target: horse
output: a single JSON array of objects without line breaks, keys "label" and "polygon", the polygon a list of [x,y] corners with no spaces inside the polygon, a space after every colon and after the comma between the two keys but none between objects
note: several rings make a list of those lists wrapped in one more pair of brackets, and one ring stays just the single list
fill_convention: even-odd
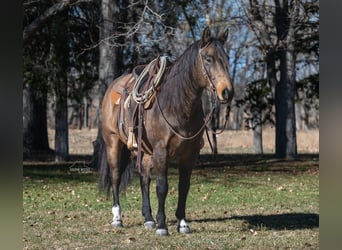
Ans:
[{"label": "horse", "polygon": [[[234,94],[234,88],[230,80],[229,71],[229,59],[223,47],[228,35],[228,27],[216,37],[212,37],[208,26],[202,32],[201,38],[188,47],[179,58],[168,66],[160,80],[160,85],[154,90],[154,101],[149,104],[150,107],[137,115],[133,115],[134,102],[127,86],[135,79],[133,72],[119,77],[108,86],[102,102],[102,135],[105,145],[105,152],[107,160],[101,164],[99,173],[100,185],[101,190],[112,191],[113,198],[112,215],[113,213],[112,227],[123,227],[119,195],[127,185],[133,162],[138,160],[141,164],[139,170],[142,199],[142,212],[145,228],[155,229],[158,236],[168,236],[168,228],[166,223],[165,206],[166,197],[168,192],[168,169],[170,161],[178,163],[179,180],[178,187],[178,202],[175,215],[177,219],[177,232],[187,234],[191,232],[185,213],[187,196],[189,191],[191,174],[203,144],[203,133],[206,123],[201,100],[203,89],[209,89],[221,103],[230,103]],[[130,142],[132,135],[132,120],[137,116],[143,120],[139,131],[142,144],[139,155]],[[152,168],[155,174],[158,209],[155,221],[152,215],[149,193]],[[121,96],[113,98],[113,90],[117,90],[119,86],[125,86]]]}]

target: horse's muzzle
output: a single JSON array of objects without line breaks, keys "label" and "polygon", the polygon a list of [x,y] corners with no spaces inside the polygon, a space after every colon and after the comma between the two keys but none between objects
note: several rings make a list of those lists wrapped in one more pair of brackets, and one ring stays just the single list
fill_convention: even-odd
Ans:
[{"label": "horse's muzzle", "polygon": [[232,99],[234,95],[234,89],[229,89],[227,88],[222,91],[222,96],[223,100],[222,98],[221,103],[227,103],[231,102]]}]

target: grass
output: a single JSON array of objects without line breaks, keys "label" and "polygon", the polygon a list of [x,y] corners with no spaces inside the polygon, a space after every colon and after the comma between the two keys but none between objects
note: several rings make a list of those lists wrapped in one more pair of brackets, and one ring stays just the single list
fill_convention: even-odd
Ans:
[{"label": "grass", "polygon": [[[187,216],[193,233],[188,236],[176,233],[176,222],[174,214],[177,202],[177,169],[172,167],[169,172],[169,191],[166,203],[167,220],[170,237],[157,237],[154,230],[144,229],[142,225],[140,188],[137,174],[121,201],[123,213],[124,229],[115,229],[111,227],[111,201],[97,191],[97,174],[92,172],[65,171],[65,165],[59,171],[53,171],[51,166],[47,172],[38,164],[24,163],[23,192],[23,241],[24,249],[319,249],[319,181],[318,162],[310,156],[301,157],[298,161],[289,162],[276,160],[269,156],[227,155],[221,155],[214,160],[207,156],[203,156],[193,173],[187,207]],[[157,201],[155,193],[155,182],[151,183],[151,202],[154,216],[157,209]]]}]

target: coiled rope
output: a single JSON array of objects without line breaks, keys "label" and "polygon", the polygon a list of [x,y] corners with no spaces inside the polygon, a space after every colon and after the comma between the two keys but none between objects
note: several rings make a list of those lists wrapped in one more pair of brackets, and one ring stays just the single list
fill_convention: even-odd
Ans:
[{"label": "coiled rope", "polygon": [[[131,94],[133,98],[134,101],[139,104],[143,104],[148,101],[159,84],[165,69],[167,60],[167,56],[162,56],[155,59],[149,63],[138,77],[135,83]],[[142,86],[144,83],[143,79],[152,71],[152,73],[157,66],[159,66],[159,69],[157,73],[153,76],[151,80],[152,84],[150,84],[148,89],[140,93],[139,91]]]}]

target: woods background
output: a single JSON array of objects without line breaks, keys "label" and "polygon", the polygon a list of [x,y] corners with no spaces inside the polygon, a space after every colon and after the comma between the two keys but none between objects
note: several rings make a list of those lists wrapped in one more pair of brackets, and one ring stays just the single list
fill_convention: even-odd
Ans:
[{"label": "woods background", "polygon": [[[84,129],[98,128],[101,120],[101,101],[107,86],[116,77],[131,70],[135,65],[147,63],[159,55],[168,55],[173,61],[192,43],[198,39],[205,26],[210,26],[213,33],[228,25],[229,35],[225,48],[230,58],[230,74],[235,87],[235,94],[228,126],[228,130],[239,130],[252,129],[256,153],[262,153],[262,127],[275,127],[275,154],[279,157],[294,158],[297,154],[297,130],[319,129],[319,4],[317,0],[261,0],[165,1],[75,0],[53,1],[23,0],[23,148],[25,157],[43,153],[54,154],[56,161],[64,161],[69,159],[69,128]],[[54,151],[49,148],[48,127],[55,130]],[[94,142],[95,156],[99,139]]]}]

